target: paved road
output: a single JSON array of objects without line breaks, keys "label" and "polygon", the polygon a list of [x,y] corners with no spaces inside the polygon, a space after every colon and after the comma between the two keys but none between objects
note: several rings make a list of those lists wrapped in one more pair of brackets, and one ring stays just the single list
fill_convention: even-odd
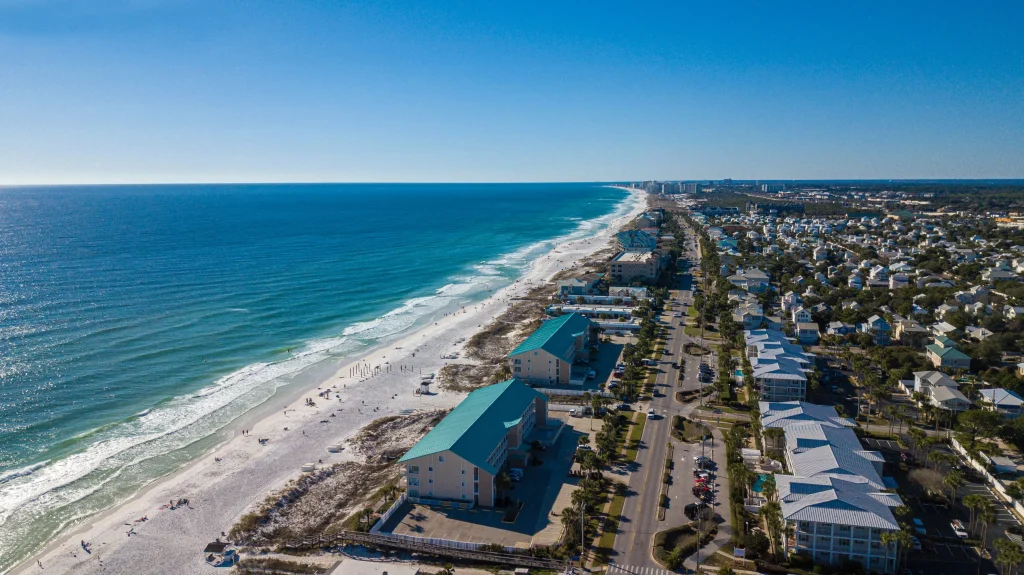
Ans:
[{"label": "paved road", "polygon": [[[624,505],[619,533],[615,541],[611,560],[617,573],[655,573],[662,568],[651,557],[653,537],[657,532],[683,523],[685,519],[681,513],[682,506],[695,500],[691,492],[693,455],[700,451],[699,447],[684,448],[676,442],[674,480],[669,491],[671,505],[664,521],[658,521],[658,510],[667,445],[671,437],[671,420],[673,415],[689,415],[698,403],[684,405],[674,401],[674,392],[682,390],[695,389],[700,385],[697,380],[699,359],[684,354],[683,347],[692,340],[684,334],[680,323],[683,317],[675,317],[674,312],[679,311],[685,316],[684,302],[692,302],[692,293],[688,290],[672,290],[669,297],[674,310],[662,314],[661,323],[669,327],[665,352],[655,383],[655,395],[648,406],[654,409],[656,416],[648,420],[636,461],[629,478],[630,495]],[[721,434],[715,430],[715,459],[719,464],[719,469],[724,475],[726,464]],[[683,384],[677,387],[680,371],[671,364],[686,358]],[[718,480],[720,495],[726,495],[726,477],[720,476]],[[719,507],[719,514],[727,519],[729,510]],[[682,286],[689,287],[690,281],[686,278]],[[696,259],[696,252],[687,255]],[[709,456],[712,442],[707,445]]]}]

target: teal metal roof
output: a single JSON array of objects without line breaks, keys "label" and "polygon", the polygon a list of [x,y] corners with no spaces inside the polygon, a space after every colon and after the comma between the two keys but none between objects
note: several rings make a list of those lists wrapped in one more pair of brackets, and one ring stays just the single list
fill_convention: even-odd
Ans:
[{"label": "teal metal roof", "polygon": [[481,388],[471,393],[436,426],[414,445],[398,462],[403,462],[428,455],[449,451],[491,474],[497,473],[497,469],[488,463],[487,459],[501,440],[520,420],[529,403],[537,398],[547,397],[515,378],[499,383]]},{"label": "teal metal roof", "polygon": [[577,313],[570,314],[547,320],[524,341],[508,355],[512,356],[522,353],[541,349],[560,356],[569,346],[573,340],[588,329],[591,323],[589,319]]},{"label": "teal metal roof", "polygon": [[932,344],[925,347],[930,351],[934,353],[942,359],[971,359],[970,357],[959,350],[951,347],[942,347],[935,344]]}]

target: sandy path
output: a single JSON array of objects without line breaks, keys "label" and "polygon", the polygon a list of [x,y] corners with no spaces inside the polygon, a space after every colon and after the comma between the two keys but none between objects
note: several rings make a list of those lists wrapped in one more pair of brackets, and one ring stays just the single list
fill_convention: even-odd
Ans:
[{"label": "sandy path", "polygon": [[[261,411],[273,410],[255,423],[241,417],[233,437],[181,470],[154,483],[123,504],[94,518],[50,545],[43,552],[11,572],[39,571],[38,559],[47,573],[130,573],[189,574],[209,569],[203,561],[202,548],[229,528],[242,515],[299,474],[301,465],[310,462],[336,463],[352,456],[347,453],[328,454],[326,446],[345,442],[374,419],[404,410],[448,408],[458,403],[464,395],[436,389],[437,395],[415,396],[420,373],[437,372],[446,362],[440,358],[460,348],[453,343],[468,337],[506,310],[509,299],[523,295],[532,287],[607,245],[613,233],[647,207],[644,193],[634,191],[629,212],[595,236],[558,245],[550,253],[537,259],[520,279],[479,304],[440,318],[437,322],[342,367],[318,387],[291,392],[283,388]],[[191,505],[173,510],[161,507],[185,497]],[[383,367],[370,377],[349,374],[355,370],[373,374],[377,365]],[[90,542],[92,554],[86,554],[79,544],[83,540]],[[331,394],[326,400],[317,395],[330,387]],[[239,435],[242,428],[251,430],[246,438]],[[268,438],[266,445],[259,445],[257,438]],[[315,403],[315,407],[305,406],[307,398]],[[136,523],[144,515],[149,520]]]}]

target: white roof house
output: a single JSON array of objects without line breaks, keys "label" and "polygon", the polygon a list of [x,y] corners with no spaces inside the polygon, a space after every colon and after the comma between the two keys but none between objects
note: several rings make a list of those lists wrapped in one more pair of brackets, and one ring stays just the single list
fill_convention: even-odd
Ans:
[{"label": "white roof house", "polygon": [[989,409],[1000,412],[1004,417],[1015,418],[1020,416],[1024,410],[1022,407],[1024,400],[1019,395],[1012,391],[1000,388],[983,389],[979,393],[981,397],[981,402],[983,406]]}]

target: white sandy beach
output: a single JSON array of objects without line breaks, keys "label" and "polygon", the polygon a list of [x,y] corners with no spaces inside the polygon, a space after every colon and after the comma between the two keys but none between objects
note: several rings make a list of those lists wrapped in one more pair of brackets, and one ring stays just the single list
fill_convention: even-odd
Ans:
[{"label": "white sandy beach", "polygon": [[[481,327],[486,325],[505,310],[510,299],[525,294],[530,288],[607,245],[613,233],[646,207],[645,194],[633,189],[629,213],[593,237],[563,243],[535,261],[520,279],[479,304],[440,318],[437,322],[344,366],[317,387],[306,389],[281,389],[273,400],[233,423],[233,437],[179,471],[152,484],[121,505],[92,519],[48,546],[44,551],[12,572],[44,571],[48,573],[131,573],[190,574],[212,569],[205,564],[201,548],[228,530],[237,519],[300,474],[301,465],[312,462],[335,463],[354,456],[347,451],[337,454],[327,453],[327,445],[344,443],[374,419],[407,410],[451,408],[465,395],[434,388],[435,395],[421,396],[414,394],[421,373],[437,372],[447,361],[440,358],[455,351]],[[167,504],[187,497],[190,506],[169,510]],[[90,542],[92,554],[85,553],[79,544],[83,540]],[[352,372],[373,373],[379,365],[378,373],[369,378]],[[330,400],[317,395],[330,388]],[[249,430],[248,436],[241,436],[241,429]],[[258,438],[270,440],[261,446]],[[317,406],[306,406],[307,398]],[[148,521],[135,522],[144,515]]]}]

